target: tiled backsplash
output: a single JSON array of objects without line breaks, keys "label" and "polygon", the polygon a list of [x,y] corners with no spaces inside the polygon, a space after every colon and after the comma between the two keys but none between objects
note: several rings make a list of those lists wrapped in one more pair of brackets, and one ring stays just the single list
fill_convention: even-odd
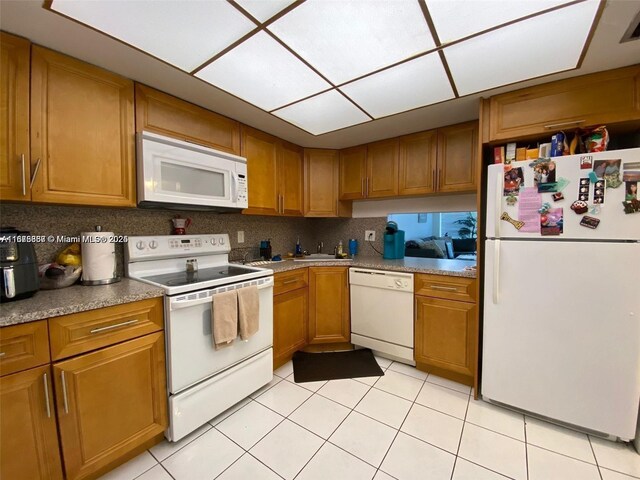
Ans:
[{"label": "tiled backsplash", "polygon": [[[0,225],[13,226],[21,230],[29,231],[32,235],[77,236],[80,232],[93,231],[96,225],[100,225],[104,231],[112,231],[118,235],[164,235],[172,233],[170,219],[177,214],[191,218],[193,222],[187,233],[229,233],[232,249],[231,260],[240,259],[247,250],[250,258],[258,255],[259,240],[271,239],[273,254],[294,252],[296,240],[299,236],[303,248],[314,254],[318,240],[324,242],[324,252],[330,253],[341,239],[347,252],[348,238],[358,238],[359,252],[368,255],[376,254],[364,241],[364,230],[376,230],[376,248],[381,251],[382,245],[382,235],[386,218],[334,219],[309,219],[293,217],[277,217],[234,214],[220,214],[204,212],[183,212],[149,209],[129,209],[12,204],[2,203],[0,207]],[[35,243],[36,254],[40,263],[50,262],[66,244],[53,242]],[[116,247],[119,269],[121,273],[124,252],[122,244]],[[237,231],[244,231],[246,241],[242,244],[237,244]]]}]

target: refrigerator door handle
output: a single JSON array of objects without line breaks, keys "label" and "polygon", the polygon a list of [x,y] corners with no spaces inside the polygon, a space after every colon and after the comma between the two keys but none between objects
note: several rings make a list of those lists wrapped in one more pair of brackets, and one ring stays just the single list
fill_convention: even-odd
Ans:
[{"label": "refrigerator door handle", "polygon": [[493,304],[499,304],[499,290],[500,260],[500,240],[496,239],[494,243],[494,254],[493,277]]},{"label": "refrigerator door handle", "polygon": [[504,174],[498,173],[496,182],[495,191],[495,217],[494,222],[495,232],[495,238],[500,238],[501,234],[500,230],[500,226],[502,211],[502,201]]}]

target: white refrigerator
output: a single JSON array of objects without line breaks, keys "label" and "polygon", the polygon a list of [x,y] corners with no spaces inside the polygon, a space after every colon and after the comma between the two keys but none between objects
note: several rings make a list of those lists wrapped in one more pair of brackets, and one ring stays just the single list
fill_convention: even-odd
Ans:
[{"label": "white refrigerator", "polygon": [[640,212],[633,209],[639,205],[633,200],[640,178],[640,148],[552,158],[555,166],[532,160],[512,163],[508,173],[502,163],[488,167],[482,362],[482,398],[599,434],[614,436],[626,441],[635,438],[640,398]]}]

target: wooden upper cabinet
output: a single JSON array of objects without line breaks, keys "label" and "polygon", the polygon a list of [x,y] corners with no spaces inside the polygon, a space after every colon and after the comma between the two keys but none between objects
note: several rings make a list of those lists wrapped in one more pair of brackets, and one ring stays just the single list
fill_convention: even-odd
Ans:
[{"label": "wooden upper cabinet", "polygon": [[303,149],[293,144],[281,141],[278,146],[278,154],[279,158],[277,171],[280,182],[279,190],[280,200],[280,213],[284,215],[297,216],[303,216]]},{"label": "wooden upper cabinet", "polygon": [[65,469],[68,480],[92,477],[105,472],[124,455],[161,434],[167,426],[167,408],[164,346],[164,334],[159,332],[54,364],[56,403]]},{"label": "wooden upper cabinet", "polygon": [[0,98],[0,200],[30,200],[31,196],[29,185],[30,176],[29,133],[29,86],[30,64],[30,41],[0,32],[0,89],[1,93]]},{"label": "wooden upper cabinet", "polygon": [[134,90],[132,81],[97,67],[40,47],[32,47],[31,99],[31,166],[34,178],[32,201],[105,206],[135,206],[134,100]]},{"label": "wooden upper cabinet", "polygon": [[586,75],[535,86],[491,97],[489,101],[489,141],[496,141],[539,136],[549,136],[557,131],[593,125],[608,124],[640,119],[640,65],[634,66]]},{"label": "wooden upper cabinet", "polygon": [[135,87],[136,121],[136,132],[149,131],[235,154],[240,156],[240,126],[238,122],[172,96],[137,83]]},{"label": "wooden upper cabinet", "polygon": [[478,122],[475,121],[438,129],[438,154],[437,163],[438,167],[437,176],[437,192],[476,192],[477,188],[475,171],[478,146]]},{"label": "wooden upper cabinet", "polygon": [[367,177],[365,182],[366,198],[376,198],[397,196],[398,192],[398,164],[399,142],[398,138],[372,143],[367,146]]},{"label": "wooden upper cabinet", "polygon": [[365,181],[367,173],[367,148],[365,145],[346,149],[340,151],[340,169],[339,176],[340,180],[339,189],[339,198],[342,200],[349,200],[365,198]]},{"label": "wooden upper cabinet", "polygon": [[418,195],[432,193],[435,191],[436,166],[437,150],[437,130],[432,130],[404,136],[399,138],[399,172],[398,195]]},{"label": "wooden upper cabinet", "polygon": [[305,194],[304,213],[305,217],[330,217],[351,216],[350,204],[339,200],[339,173],[340,169],[339,152],[335,150],[315,149],[305,149],[304,177],[304,190]]},{"label": "wooden upper cabinet", "polygon": [[348,276],[348,267],[309,267],[309,344],[350,342],[350,310]]},{"label": "wooden upper cabinet", "polygon": [[303,152],[302,148],[250,127],[242,126],[242,155],[247,158],[248,186],[249,207],[242,212],[249,214],[303,216]]},{"label": "wooden upper cabinet", "polygon": [[46,365],[0,378],[0,443],[2,450],[0,457],[0,478],[16,480],[59,480],[63,478],[60,458],[50,366]]},{"label": "wooden upper cabinet", "polygon": [[277,139],[258,130],[242,126],[242,156],[247,157],[248,193],[248,209],[244,210],[244,213],[275,215],[279,213],[280,203],[278,178],[277,173],[278,154]]}]

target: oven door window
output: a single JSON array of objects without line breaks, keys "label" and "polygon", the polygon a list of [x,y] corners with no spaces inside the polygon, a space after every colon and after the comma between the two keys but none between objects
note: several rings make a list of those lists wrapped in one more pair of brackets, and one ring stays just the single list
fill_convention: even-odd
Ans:
[{"label": "oven door window", "polygon": [[181,165],[167,162],[161,162],[160,166],[161,180],[161,189],[163,192],[189,196],[195,195],[208,197],[225,198],[229,196],[225,189],[225,185],[229,183],[225,181],[225,173],[220,171]]}]

